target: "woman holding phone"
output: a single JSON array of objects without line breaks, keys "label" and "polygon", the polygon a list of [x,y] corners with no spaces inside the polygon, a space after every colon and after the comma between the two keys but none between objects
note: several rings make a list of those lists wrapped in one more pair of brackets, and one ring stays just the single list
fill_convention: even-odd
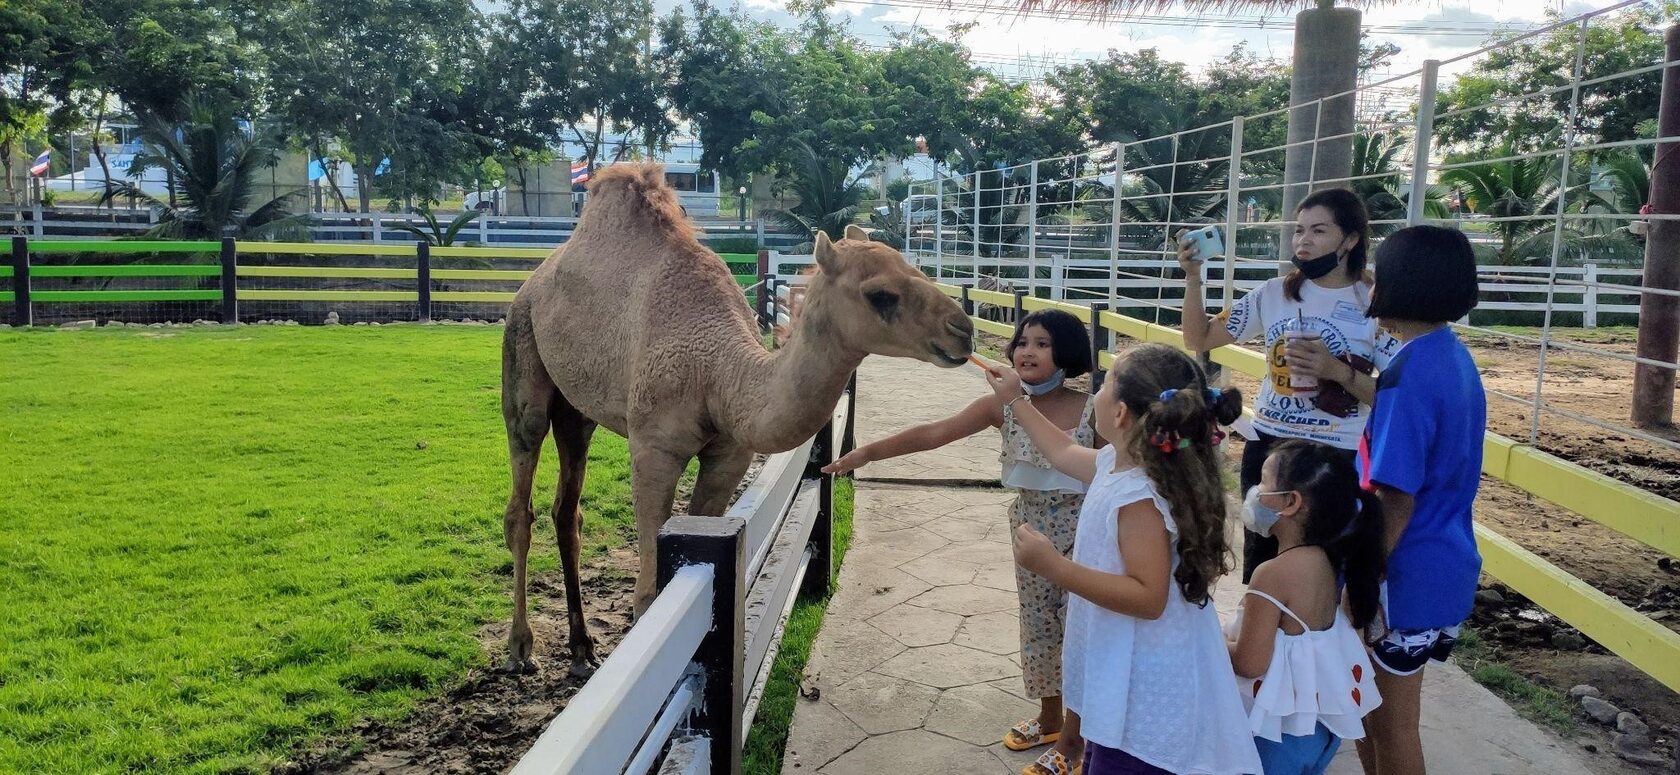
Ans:
[{"label": "woman holding phone", "polygon": [[[1178,259],[1186,274],[1183,333],[1187,347],[1201,352],[1262,337],[1268,372],[1258,391],[1252,424],[1257,438],[1249,440],[1243,451],[1240,485],[1244,493],[1259,484],[1261,468],[1273,442],[1282,439],[1303,439],[1323,443],[1355,455],[1377,390],[1373,371],[1383,369],[1399,345],[1364,314],[1370,305],[1371,285],[1366,269],[1369,240],[1369,216],[1361,198],[1347,189],[1327,189],[1312,194],[1297,207],[1291,273],[1265,282],[1210,320],[1203,308],[1201,262],[1213,256],[1199,256],[1197,241],[1180,241]],[[1243,580],[1246,585],[1255,567],[1277,554],[1274,538],[1245,531]]]}]

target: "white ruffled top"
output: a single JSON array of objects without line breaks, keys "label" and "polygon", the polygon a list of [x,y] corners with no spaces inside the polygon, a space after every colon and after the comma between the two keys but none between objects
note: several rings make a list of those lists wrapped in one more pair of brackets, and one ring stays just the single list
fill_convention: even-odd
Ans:
[{"label": "white ruffled top", "polygon": [[[1339,607],[1331,627],[1316,631],[1274,597],[1252,588],[1245,593],[1265,599],[1302,627],[1302,633],[1291,635],[1280,629],[1276,631],[1272,660],[1266,672],[1259,679],[1237,678],[1238,688],[1253,736],[1279,742],[1283,735],[1312,735],[1319,723],[1342,739],[1361,739],[1364,735],[1363,717],[1381,703],[1369,656],[1354,627]],[[1241,609],[1224,627],[1229,638],[1241,629]]]},{"label": "white ruffled top", "polygon": [[[1087,490],[1084,483],[1055,469],[1032,442],[1027,432],[1016,420],[1011,405],[1004,406],[1004,421],[1000,429],[1002,440],[1000,451],[1001,483],[1007,488],[1067,494],[1082,494]],[[1090,424],[1094,403],[1093,396],[1087,399],[1078,424],[1072,429],[1063,429],[1080,446],[1091,447],[1095,434]]]}]

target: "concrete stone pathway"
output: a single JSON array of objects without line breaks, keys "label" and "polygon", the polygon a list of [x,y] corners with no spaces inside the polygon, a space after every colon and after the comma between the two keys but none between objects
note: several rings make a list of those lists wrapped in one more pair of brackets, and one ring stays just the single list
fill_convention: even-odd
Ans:
[{"label": "concrete stone pathway", "polygon": [[[1023,697],[1018,651],[1017,608],[1006,508],[1011,492],[980,486],[997,478],[997,437],[985,433],[936,451],[871,465],[859,471],[853,538],[834,598],[807,669],[806,688],[818,696],[798,701],[783,774],[876,775],[883,773],[1015,773],[1037,755],[1004,749],[1000,735],[1015,721],[1036,715],[1038,704]],[[1425,683],[1424,737],[1431,771],[1450,774],[1559,775],[1590,772],[1571,746],[1517,716],[1507,705],[1452,666],[1433,666]],[[986,385],[973,369],[945,370],[897,359],[871,358],[860,373],[857,430],[860,442],[947,415],[983,393]],[[1241,588],[1229,578],[1219,588],[1215,603],[1223,614],[1235,609]],[[1361,772],[1350,743],[1332,766],[1332,774]]]}]

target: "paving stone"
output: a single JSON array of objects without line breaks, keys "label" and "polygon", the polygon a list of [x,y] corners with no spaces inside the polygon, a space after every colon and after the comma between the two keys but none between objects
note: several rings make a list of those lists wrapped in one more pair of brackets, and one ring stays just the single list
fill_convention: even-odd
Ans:
[{"label": "paving stone", "polygon": [[798,722],[792,725],[784,755],[783,772],[811,773],[853,748],[868,737],[867,733],[831,704],[823,700],[812,701],[801,699],[796,701],[795,716]]},{"label": "paving stone", "polygon": [[869,623],[909,647],[922,647],[950,642],[964,620],[961,616],[938,610],[901,604],[868,619]]},{"label": "paving stone", "polygon": [[972,540],[961,542],[954,542],[930,552],[925,556],[929,559],[940,561],[952,561],[972,563],[977,565],[999,562],[1012,559],[1012,551],[995,542],[980,540]]},{"label": "paving stone", "polygon": [[940,694],[939,690],[919,683],[868,671],[824,693],[824,699],[832,698],[832,704],[871,736],[921,727]]},{"label": "paving stone", "polygon": [[971,542],[985,539],[990,528],[982,523],[946,516],[940,516],[922,524],[921,527],[952,542]]},{"label": "paving stone", "polygon": [[1001,656],[1007,656],[1018,651],[1020,642],[1018,614],[1012,611],[1000,611],[972,616],[964,619],[950,642]]},{"label": "paving stone", "polygon": [[819,770],[825,775],[878,775],[886,773],[995,773],[1003,775],[1004,769],[998,759],[983,748],[922,730],[910,730],[869,738]]},{"label": "paving stone", "polygon": [[898,569],[914,576],[935,586],[969,585],[980,566],[972,563],[937,559],[925,556],[899,565]]},{"label": "paving stone", "polygon": [[888,675],[915,681],[942,689],[997,680],[1019,673],[1019,667],[1008,658],[953,644],[943,644],[907,650],[879,665],[875,671]]},{"label": "paving stone", "polygon": [[[827,621],[862,620],[885,611],[933,589],[932,585],[900,570],[892,569],[850,573],[843,567],[840,584],[826,617]],[[825,620],[824,630],[829,629]]]},{"label": "paving stone", "polygon": [[1040,709],[1037,703],[1029,702],[988,684],[976,684],[949,689],[940,694],[934,703],[924,726],[928,730],[982,746],[988,746],[1001,741],[1003,733],[1012,723],[1001,719],[1021,719],[1033,717]]},{"label": "paving stone", "polygon": [[1004,610],[1018,606],[1018,600],[1014,594],[984,587],[969,586],[953,587],[933,588],[911,599],[911,605],[936,609],[967,616]]},{"label": "paving stone", "polygon": [[1011,593],[1015,593],[1017,589],[1015,565],[1012,561],[991,563],[981,566],[976,573],[971,583],[977,585]]},{"label": "paving stone", "polygon": [[1026,696],[1024,681],[1019,675],[1011,678],[1001,679],[987,684],[999,689],[1021,699],[1031,701],[1037,701]]},{"label": "paving stone", "polygon": [[864,622],[855,622],[817,640],[806,670],[809,680],[825,690],[838,685],[880,665],[908,648],[885,633]]}]

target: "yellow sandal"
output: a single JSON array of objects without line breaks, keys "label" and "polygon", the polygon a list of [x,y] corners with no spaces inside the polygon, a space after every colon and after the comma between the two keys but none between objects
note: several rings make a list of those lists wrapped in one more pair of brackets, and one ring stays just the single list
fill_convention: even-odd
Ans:
[{"label": "yellow sandal", "polygon": [[1020,771],[1021,775],[1082,775],[1082,762],[1072,763],[1056,749],[1052,748],[1039,756],[1037,760],[1027,765]]},{"label": "yellow sandal", "polygon": [[1060,732],[1044,733],[1037,719],[1030,719],[1019,722],[1007,731],[1003,741],[1006,747],[1014,751],[1023,751],[1043,745],[1056,742],[1060,736]]}]

